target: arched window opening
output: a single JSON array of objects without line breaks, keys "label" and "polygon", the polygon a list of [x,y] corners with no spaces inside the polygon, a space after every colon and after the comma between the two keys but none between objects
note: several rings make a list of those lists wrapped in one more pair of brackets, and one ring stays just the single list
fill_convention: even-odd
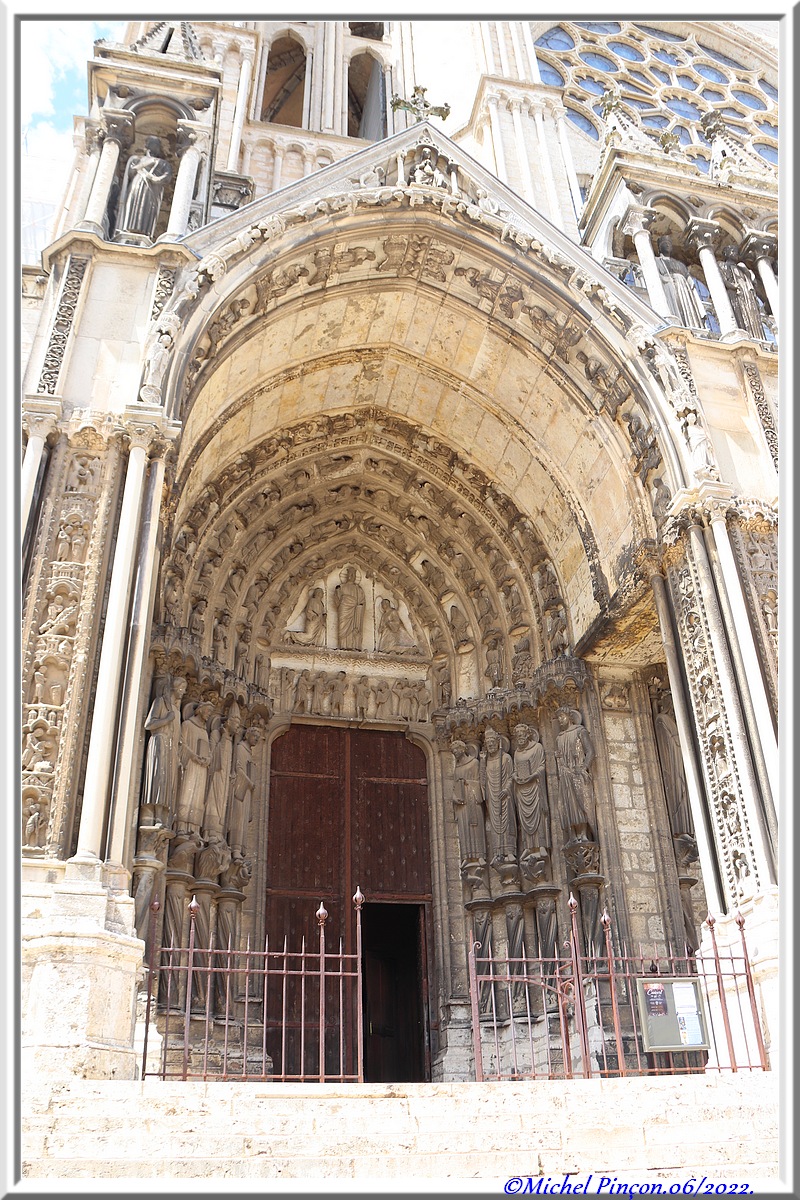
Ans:
[{"label": "arched window opening", "polygon": [[261,120],[299,128],[303,128],[303,117],[306,69],[306,55],[301,45],[289,37],[281,37],[274,42],[269,52],[261,113]]},{"label": "arched window opening", "polygon": [[350,22],[349,27],[350,33],[354,36],[375,40],[381,40],[384,36],[384,29],[385,27],[383,22]]},{"label": "arched window opening", "polygon": [[383,71],[379,62],[367,54],[361,54],[351,60],[348,73],[348,136],[375,141],[382,139],[387,135],[385,89]]}]

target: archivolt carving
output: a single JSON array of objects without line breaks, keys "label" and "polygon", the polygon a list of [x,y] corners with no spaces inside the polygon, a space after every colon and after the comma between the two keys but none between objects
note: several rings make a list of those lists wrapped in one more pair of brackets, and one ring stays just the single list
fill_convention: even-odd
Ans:
[{"label": "archivolt carving", "polygon": [[777,717],[778,693],[778,581],[777,524],[764,516],[756,515],[748,518],[737,518],[731,522],[729,529],[752,625],[754,630],[772,707],[773,716]]}]

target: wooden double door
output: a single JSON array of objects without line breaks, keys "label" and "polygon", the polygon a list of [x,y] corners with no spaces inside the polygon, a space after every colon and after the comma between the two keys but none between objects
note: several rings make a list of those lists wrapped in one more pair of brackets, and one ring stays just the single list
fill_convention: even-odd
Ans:
[{"label": "wooden double door", "polygon": [[[299,946],[304,936],[308,946],[316,947],[318,935],[314,914],[321,900],[329,914],[325,929],[328,949],[342,944],[346,953],[355,954],[355,922],[352,898],[358,885],[367,899],[362,912],[362,953],[365,1075],[370,1082],[415,1081],[429,1079],[429,951],[431,932],[430,840],[425,754],[401,733],[341,727],[297,725],[274,742],[271,759],[267,854],[266,928],[271,945]],[[353,1042],[353,1030],[344,1032]]]}]

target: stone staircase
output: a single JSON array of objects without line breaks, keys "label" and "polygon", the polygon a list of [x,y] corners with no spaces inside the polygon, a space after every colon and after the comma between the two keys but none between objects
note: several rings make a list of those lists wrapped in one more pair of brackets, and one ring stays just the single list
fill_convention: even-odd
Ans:
[{"label": "stone staircase", "polygon": [[682,1183],[689,1179],[757,1184],[777,1180],[777,1081],[772,1073],[617,1080],[371,1085],[313,1085],[211,1082],[111,1081],[38,1082],[24,1088],[22,1115],[23,1179],[132,1179],[153,1178],[309,1180],[350,1179],[355,1186],[407,1179],[482,1181],[499,1192],[509,1177],[549,1176],[559,1184],[567,1173],[576,1184],[593,1174],[592,1192],[602,1177],[624,1181]]}]

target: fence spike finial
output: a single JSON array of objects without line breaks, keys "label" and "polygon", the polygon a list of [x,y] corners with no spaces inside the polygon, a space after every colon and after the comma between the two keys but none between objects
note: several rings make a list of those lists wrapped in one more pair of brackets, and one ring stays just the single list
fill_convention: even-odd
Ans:
[{"label": "fence spike finial", "polygon": [[356,891],[353,897],[353,903],[356,909],[360,910],[365,901],[365,897],[361,891],[360,886],[357,885]]},{"label": "fence spike finial", "polygon": [[200,907],[196,897],[194,895],[188,907],[188,910],[190,914],[192,921],[197,917],[196,916],[199,911]]},{"label": "fence spike finial", "polygon": [[611,919],[606,907],[603,912],[600,918],[601,923],[604,928],[608,928],[611,923]]},{"label": "fence spike finial", "polygon": [[315,915],[319,926],[323,928],[329,914],[327,910],[325,909],[323,901],[321,899],[320,905]]},{"label": "fence spike finial", "polygon": [[574,913],[578,906],[578,902],[575,898],[574,895],[571,891],[568,902],[569,909]]}]

